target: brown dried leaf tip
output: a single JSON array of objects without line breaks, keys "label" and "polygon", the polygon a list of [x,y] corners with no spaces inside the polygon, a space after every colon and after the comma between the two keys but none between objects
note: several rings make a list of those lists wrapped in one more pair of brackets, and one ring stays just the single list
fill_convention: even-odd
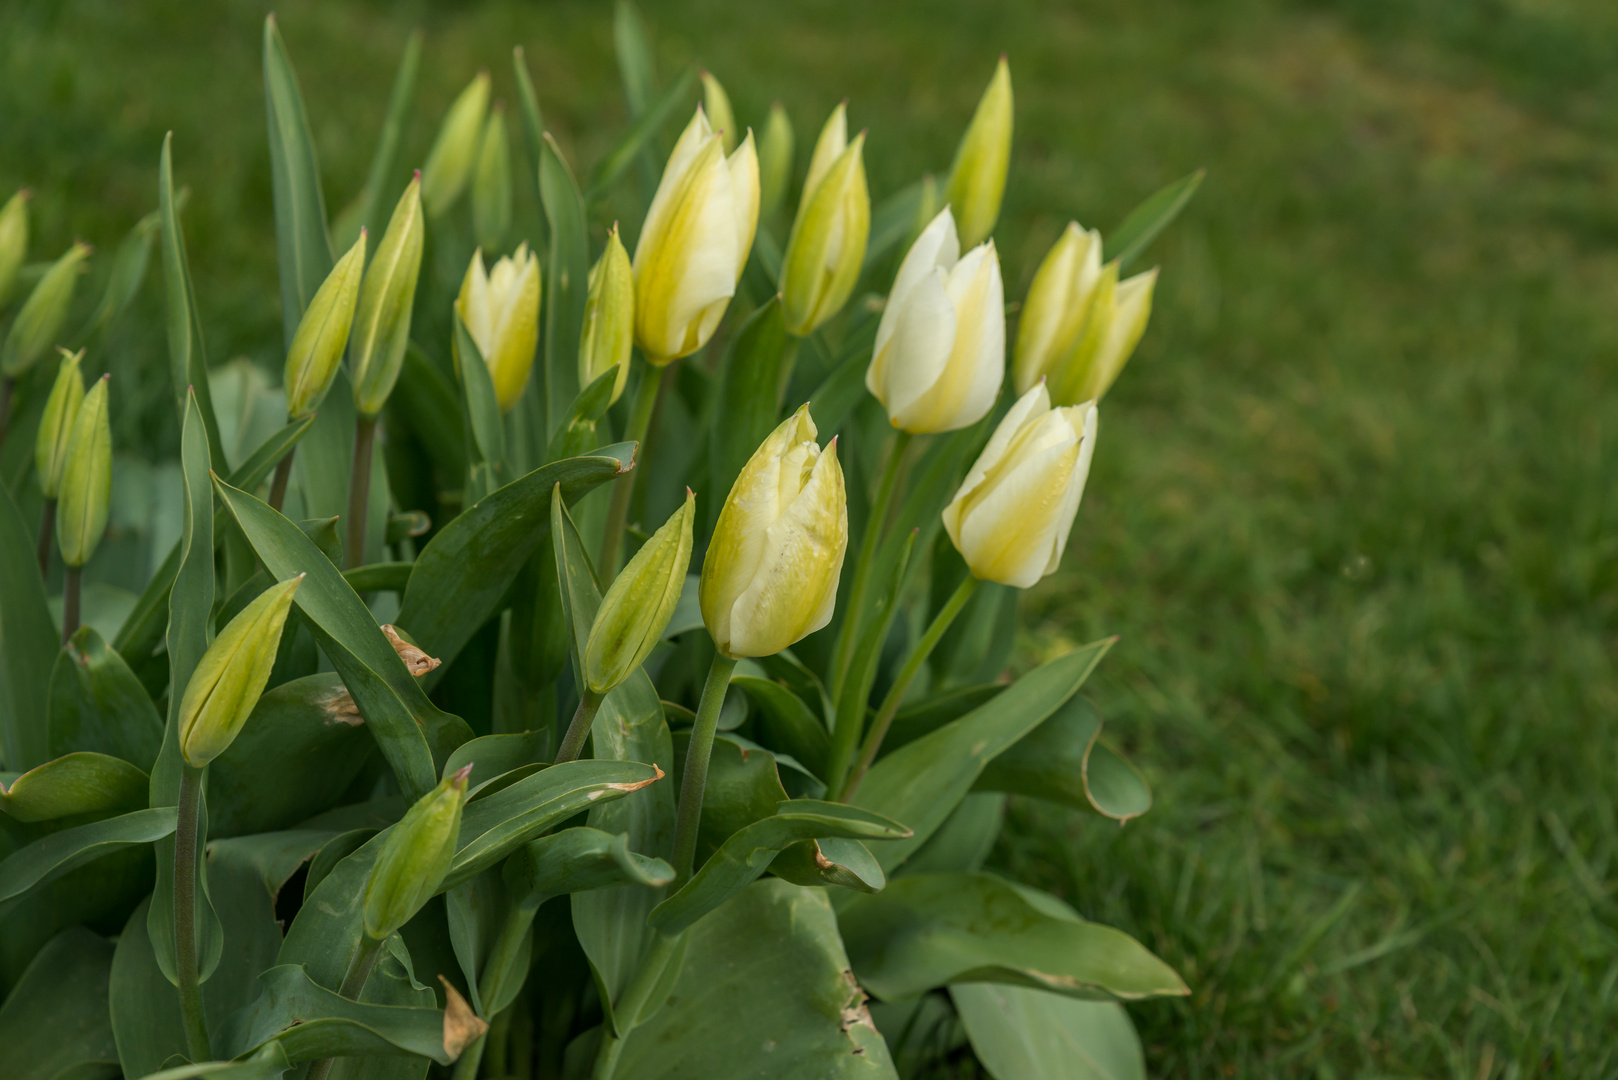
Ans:
[{"label": "brown dried leaf tip", "polygon": [[428,655],[418,647],[404,639],[392,624],[382,624],[381,629],[413,677],[419,678],[439,667],[443,661]]},{"label": "brown dried leaf tip", "polygon": [[458,1058],[465,1048],[487,1032],[488,1026],[485,1021],[476,1016],[466,1001],[443,975],[438,975],[446,993],[446,1006],[444,1016],[443,1041],[446,1054],[451,1060]]}]

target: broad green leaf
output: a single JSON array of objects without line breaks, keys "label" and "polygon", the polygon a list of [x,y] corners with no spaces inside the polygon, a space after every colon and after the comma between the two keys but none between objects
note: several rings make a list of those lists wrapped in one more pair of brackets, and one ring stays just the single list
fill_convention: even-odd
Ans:
[{"label": "broad green leaf", "polygon": [[76,868],[114,851],[134,845],[149,844],[174,832],[175,813],[172,807],[155,807],[62,830],[48,835],[14,851],[0,862],[0,916],[11,909],[26,894]]},{"label": "broad green leaf", "polygon": [[152,768],[163,739],[164,724],[146,690],[118,653],[112,650],[92,627],[81,627],[58,655],[50,677],[49,736],[51,751],[56,757],[77,751],[95,751],[120,757],[143,770]]},{"label": "broad green leaf", "polygon": [[1134,1000],[1190,992],[1176,973],[1133,938],[1119,930],[1053,913],[1008,880],[985,874],[907,874],[891,880],[881,893],[854,896],[839,908],[839,926],[856,975],[873,994],[884,1000],[901,1000],[956,982],[993,982],[1024,986],[1087,1000]]},{"label": "broad green leaf", "polygon": [[125,760],[99,753],[75,752],[50,761],[20,775],[0,772],[0,810],[19,822],[43,822],[80,814],[101,814],[145,808],[149,783],[147,773]]},{"label": "broad green leaf", "polygon": [[[727,735],[719,735],[713,743],[699,826],[696,860],[699,865],[735,833],[777,813],[777,807],[790,798],[781,781],[774,757],[765,751],[747,749]],[[683,776],[685,756],[690,735],[682,731],[674,740],[676,773]]]},{"label": "broad green leaf", "polygon": [[1002,692],[1006,688],[998,683],[952,689],[901,710],[896,715],[883,744],[883,753],[889,754],[917,739],[974,710]]},{"label": "broad green leaf", "polygon": [[[218,1032],[233,1013],[252,1003],[258,995],[258,975],[275,964],[282,934],[274,908],[275,897],[300,862],[313,855],[331,834],[312,832],[273,833],[213,841],[208,844],[210,897],[219,916],[225,945],[219,965],[205,984],[204,1001],[211,1031]],[[215,1039],[215,1053],[222,1048]]]},{"label": "broad green leaf", "polygon": [[780,297],[775,295],[740,326],[721,367],[717,414],[721,421],[713,427],[709,444],[709,492],[705,519],[712,528],[727,494],[745,464],[777,424],[782,365],[788,341]]},{"label": "broad green leaf", "polygon": [[533,840],[508,859],[503,870],[504,883],[514,897],[524,898],[535,907],[552,897],[622,885],[656,889],[673,881],[673,869],[665,860],[631,852],[627,834],[610,834],[594,828],[576,827]]},{"label": "broad green leaf", "polygon": [[112,943],[82,927],[71,927],[52,939],[34,959],[0,1008],[0,1075],[10,1080],[94,1080],[119,1076],[118,1058],[108,1006],[108,986],[114,951]]},{"label": "broad green leaf", "polygon": [[0,605],[0,745],[7,769],[28,769],[49,758],[47,716],[49,683],[45,677],[57,655],[57,634],[50,614],[34,551],[33,535],[8,491],[0,490],[0,595],[5,599]]},{"label": "broad green leaf", "polygon": [[302,898],[306,903],[325,879],[339,863],[372,839],[381,828],[385,828],[402,816],[405,806],[399,805],[397,814],[389,815],[390,819],[380,822],[377,827],[366,827],[350,829],[337,834],[320,847],[311,860],[306,875]]},{"label": "broad green leaf", "polygon": [[[592,171],[588,186],[590,198],[594,201],[616,182],[635,160],[649,150],[654,139],[689,100],[696,83],[696,72],[688,67],[674,82],[653,101],[644,109],[631,109],[636,120]],[[631,80],[625,75],[626,89]]]},{"label": "broad green leaf", "polygon": [[227,466],[211,396],[201,328],[173,186],[172,149],[173,136],[171,131],[165,137],[160,157],[159,178],[159,207],[165,287],[165,303],[171,379],[178,414],[184,422],[188,412],[187,393],[195,394],[210,456],[220,469]]},{"label": "broad green leaf", "polygon": [[615,10],[613,28],[614,51],[625,93],[629,114],[637,118],[646,111],[656,91],[654,59],[648,32],[642,17],[631,0],[618,0]]},{"label": "broad green leaf", "polygon": [[867,353],[849,356],[824,379],[809,395],[811,413],[822,430],[837,431],[852,411],[863,399],[865,392],[865,376],[871,356]]},{"label": "broad green leaf", "polygon": [[680,890],[653,909],[648,920],[653,929],[672,935],[688,927],[761,876],[778,853],[793,843],[820,838],[841,837],[878,840],[900,840],[911,834],[902,824],[858,808],[814,800],[792,800],[782,803],[774,816],[755,822],[729,837]]},{"label": "broad green leaf", "polygon": [[263,33],[263,72],[267,117],[269,156],[274,202],[281,299],[285,344],[289,348],[305,309],[332,269],[333,264],[316,152],[298,80],[280,34],[273,13],[265,18]]},{"label": "broad green leaf", "polygon": [[229,1061],[213,1061],[172,1067],[146,1075],[140,1080],[280,1080],[291,1064],[280,1042],[271,1041],[245,1060]]},{"label": "broad green leaf", "polygon": [[539,187],[550,234],[548,270],[545,280],[544,381],[547,426],[544,441],[546,445],[564,423],[569,407],[578,393],[578,350],[587,290],[588,246],[584,204],[574,177],[549,133],[544,133],[539,165]]},{"label": "broad green leaf", "polygon": [[982,706],[877,761],[854,794],[854,804],[906,822],[915,831],[912,838],[885,846],[877,852],[884,869],[891,872],[931,836],[977,779],[985,765],[1032,730],[1070,699],[1112,643],[1110,638],[1078,649],[1041,665]]},{"label": "broad green leaf", "polygon": [[1026,987],[988,983],[963,983],[952,986],[949,991],[977,1058],[994,1080],[1147,1080],[1141,1043],[1124,1008],[1118,1003],[1082,1001]]},{"label": "broad green leaf", "polygon": [[1100,714],[1090,702],[1076,697],[989,764],[975,785],[979,790],[1008,792],[1050,800],[1078,809],[1090,809],[1123,823],[1146,812],[1151,806],[1151,791],[1139,773],[1122,757],[1098,741],[1102,726]]},{"label": "broad green leaf", "polygon": [[[540,199],[538,187],[538,169],[545,128],[539,103],[528,68],[523,48],[519,45],[513,48],[513,73],[517,91],[517,98],[528,164],[526,172],[533,182],[532,193],[538,203]],[[535,247],[539,248],[544,246],[537,237]]]},{"label": "broad green leaf", "polygon": [[611,403],[611,394],[616,382],[616,368],[612,368],[600,375],[577,395],[562,422],[550,440],[546,453],[546,463],[587,453],[598,445],[597,434],[598,423]]},{"label": "broad green leaf", "polygon": [[370,564],[342,571],[344,579],[356,593],[363,594],[375,592],[394,592],[402,595],[406,589],[415,564],[411,562],[386,562]]},{"label": "broad green leaf", "polygon": [[468,431],[470,435],[468,446],[469,472],[467,483],[467,499],[476,502],[501,485],[500,481],[505,475],[506,448],[504,424],[490,374],[483,357],[459,313],[455,311],[452,316],[457,371],[460,381]]},{"label": "broad green leaf", "polygon": [[627,1036],[616,1074],[623,1077],[734,1077],[762,1069],[776,1080],[897,1080],[884,1040],[871,1022],[860,987],[853,981],[832,910],[823,890],[802,888],[777,879],[765,879],[742,890],[729,904],[696,923],[689,932],[684,961],[665,1005]]},{"label": "broad green leaf", "polygon": [[147,929],[151,897],[141,899],[119,936],[112,964],[109,988],[110,1015],[120,1061],[125,1077],[148,1077],[172,1058],[183,1058],[188,1049],[176,992],[160,970]]},{"label": "broad green leaf", "polygon": [[1174,220],[1193,196],[1205,176],[1206,169],[1199,170],[1167,185],[1149,197],[1132,211],[1106,239],[1104,245],[1104,258],[1109,261],[1116,260],[1125,268]]},{"label": "broad green leaf", "polygon": [[559,491],[553,491],[550,507],[550,530],[558,582],[558,588],[562,617],[572,641],[571,655],[575,686],[584,685],[582,662],[601,598],[600,584],[590,555]]},{"label": "broad green leaf", "polygon": [[879,891],[885,885],[886,877],[877,859],[867,847],[857,839],[829,837],[824,839],[799,842],[785,849],[771,863],[769,869],[772,874],[799,885],[835,886],[866,893]]},{"label": "broad green leaf", "polygon": [[[418,30],[412,32],[407,41],[392,88],[383,125],[362,192],[359,222],[379,241],[386,223],[382,211],[396,200],[396,188],[401,191],[400,163],[404,129],[410,115],[423,43],[423,34]],[[339,248],[346,251],[356,237],[346,237]]]},{"label": "broad green leaf", "polygon": [[474,769],[469,778],[469,792],[473,793],[486,783],[514,770],[545,763],[544,752],[549,742],[549,732],[524,732],[512,734],[496,734],[472,739],[458,747],[450,756],[443,767],[442,775],[447,776],[470,764]]},{"label": "broad green leaf", "polygon": [[975,872],[980,870],[987,859],[1001,830],[1007,796],[996,792],[972,792],[965,796],[930,838],[904,862],[902,872],[908,874]]}]

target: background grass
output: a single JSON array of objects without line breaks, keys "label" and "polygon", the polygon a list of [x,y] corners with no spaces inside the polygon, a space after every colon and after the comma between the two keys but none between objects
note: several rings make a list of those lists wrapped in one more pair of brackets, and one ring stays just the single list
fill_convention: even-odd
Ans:
[{"label": "background grass", "polygon": [[[1065,569],[1030,595],[1024,662],[1108,632],[1124,635],[1092,687],[1114,738],[1150,773],[1158,806],[1126,829],[1030,803],[1016,805],[997,859],[1140,937],[1186,975],[1193,997],[1134,1008],[1156,1076],[1596,1077],[1618,1075],[1618,905],[1615,901],[1613,590],[1618,323],[1618,7],[1567,0],[1377,0],[1359,4],[1234,0],[742,5],[714,1],[647,6],[665,74],[694,59],[718,72],[747,123],[779,96],[797,123],[802,155],[828,108],[848,95],[854,125],[871,129],[868,162],[876,196],[944,164],[999,51],[1011,54],[1019,135],[1000,239],[1010,294],[1020,296],[1042,251],[1069,216],[1107,229],[1147,192],[1201,164],[1210,174],[1194,205],[1149,255],[1164,267],[1152,329],[1107,406],[1101,450]],[[0,190],[36,188],[37,258],[82,235],[106,251],[153,202],[161,133],[175,129],[178,177],[195,189],[187,225],[211,355],[279,364],[280,329],[258,56],[262,3],[9,2],[0,6]],[[476,68],[486,65],[509,100],[508,46],[525,45],[549,123],[576,164],[592,164],[624,119],[605,6],[586,3],[394,5],[295,0],[278,11],[310,105],[333,213],[358,190],[403,37],[417,24],[430,36],[410,154],[419,161],[440,111]],[[173,439],[156,294],[151,288],[104,357],[130,390],[114,405],[125,449],[161,459]]]}]

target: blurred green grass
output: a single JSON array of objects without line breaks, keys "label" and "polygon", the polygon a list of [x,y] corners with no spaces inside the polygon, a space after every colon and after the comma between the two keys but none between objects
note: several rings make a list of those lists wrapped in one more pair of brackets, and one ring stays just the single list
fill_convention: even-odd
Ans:
[{"label": "blurred green grass", "polygon": [[[720,74],[746,123],[780,97],[798,126],[801,155],[829,107],[848,95],[853,124],[870,128],[870,184],[878,197],[946,161],[998,52],[1010,53],[1017,92],[1017,150],[999,235],[1010,295],[1020,296],[1042,251],[1069,216],[1106,229],[1151,189],[1202,164],[1210,175],[1194,205],[1147,256],[1164,267],[1152,329],[1107,406],[1101,448],[1065,569],[1026,599],[1028,659],[1110,632],[1123,635],[1092,687],[1114,738],[1150,773],[1158,805],[1127,829],[1023,802],[995,858],[1158,949],[1195,987],[1190,1000],[1132,1008],[1159,1076],[1599,1077],[1618,1074],[1618,913],[1614,895],[1614,578],[1618,288],[1618,7],[1567,0],[1236,1],[735,5],[709,1],[647,6],[665,75],[694,60]],[[211,356],[277,365],[280,331],[257,45],[265,4],[14,0],[0,8],[0,188],[36,187],[37,258],[82,235],[106,251],[154,201],[158,142],[174,129],[178,178],[195,189],[187,226]],[[477,67],[489,67],[509,101],[508,47],[525,45],[548,121],[575,164],[592,164],[624,120],[606,6],[587,3],[394,5],[293,0],[277,10],[308,99],[334,214],[359,188],[403,38],[421,24],[429,44],[409,156],[420,160],[438,113]],[[106,349],[132,389],[165,371],[156,288]],[[173,436],[162,382],[152,403],[126,402],[123,441],[161,458]]]}]

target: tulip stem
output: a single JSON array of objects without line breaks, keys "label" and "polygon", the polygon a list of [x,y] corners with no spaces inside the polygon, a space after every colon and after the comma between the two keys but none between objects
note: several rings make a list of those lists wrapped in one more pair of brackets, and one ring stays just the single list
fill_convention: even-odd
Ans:
[{"label": "tulip stem", "polygon": [[372,449],[377,419],[373,417],[359,416],[356,420],[354,448],[348,506],[347,537],[345,568],[350,569],[363,564],[371,475]]},{"label": "tulip stem", "polygon": [[[650,1015],[647,1007],[658,986],[662,983],[668,965],[678,959],[677,951],[686,931],[670,936],[654,931],[651,943],[635,975],[613,1007],[614,1015],[626,1034]],[[623,1048],[624,1037],[615,1033],[613,1022],[602,1024],[602,1038],[591,1076],[593,1080],[611,1080]]]},{"label": "tulip stem", "polygon": [[64,571],[63,594],[62,643],[64,647],[80,626],[81,592],[81,567],[67,564]]},{"label": "tulip stem", "polygon": [[276,467],[269,495],[268,505],[278,512],[282,511],[296,449],[295,447],[288,450]]},{"label": "tulip stem", "polygon": [[[181,775],[178,795],[176,829],[174,837],[173,899],[174,963],[181,1015],[190,1058],[194,1063],[210,1060],[211,1052],[201,992],[196,944],[196,876],[198,857],[203,769],[185,764]],[[76,574],[76,568],[70,568],[70,573]]]},{"label": "tulip stem", "polygon": [[[635,468],[615,481],[597,568],[604,580],[609,582],[616,574],[625,529],[639,469]],[[645,446],[657,402],[675,364],[670,363],[658,368],[648,368],[637,384],[623,441],[636,442],[635,460],[637,464],[646,459]]]},{"label": "tulip stem", "polygon": [[604,696],[586,689],[572,718],[563,740],[557,751],[553,764],[559,764],[576,760],[591,729],[593,719],[603,700]]},{"label": "tulip stem", "polygon": [[692,874],[707,773],[719,715],[737,660],[716,651],[701,697],[685,761],[676,821],[674,864],[677,876],[673,887],[677,890]]},{"label": "tulip stem", "polygon": [[14,377],[8,375],[0,379],[0,448],[3,448],[9,428],[12,406],[12,401],[15,389],[16,381]]},{"label": "tulip stem", "polygon": [[[537,905],[513,903],[483,969],[478,986],[481,1003],[486,1013],[492,1011],[492,1003],[502,996],[507,980],[511,977],[521,947],[537,911]],[[457,1063],[453,1076],[454,1080],[475,1080],[488,1038],[487,1033],[466,1047]],[[527,972],[525,966],[522,973],[525,979]],[[495,1016],[491,1015],[487,1018],[492,1022]]]},{"label": "tulip stem", "polygon": [[45,498],[43,506],[37,548],[38,560],[42,579],[48,574],[51,549],[53,545],[57,502],[56,498]]},{"label": "tulip stem", "polygon": [[943,636],[973,594],[978,580],[969,573],[935,617],[908,657],[884,699],[861,748],[860,755],[838,799],[844,802],[851,800],[864,776],[872,765],[908,688]]},{"label": "tulip stem", "polygon": [[[362,932],[359,944],[354,952],[338,992],[344,998],[357,1001],[380,955],[385,942]],[[322,1058],[313,1062],[304,1080],[326,1080],[335,1062],[335,1058]]]}]

